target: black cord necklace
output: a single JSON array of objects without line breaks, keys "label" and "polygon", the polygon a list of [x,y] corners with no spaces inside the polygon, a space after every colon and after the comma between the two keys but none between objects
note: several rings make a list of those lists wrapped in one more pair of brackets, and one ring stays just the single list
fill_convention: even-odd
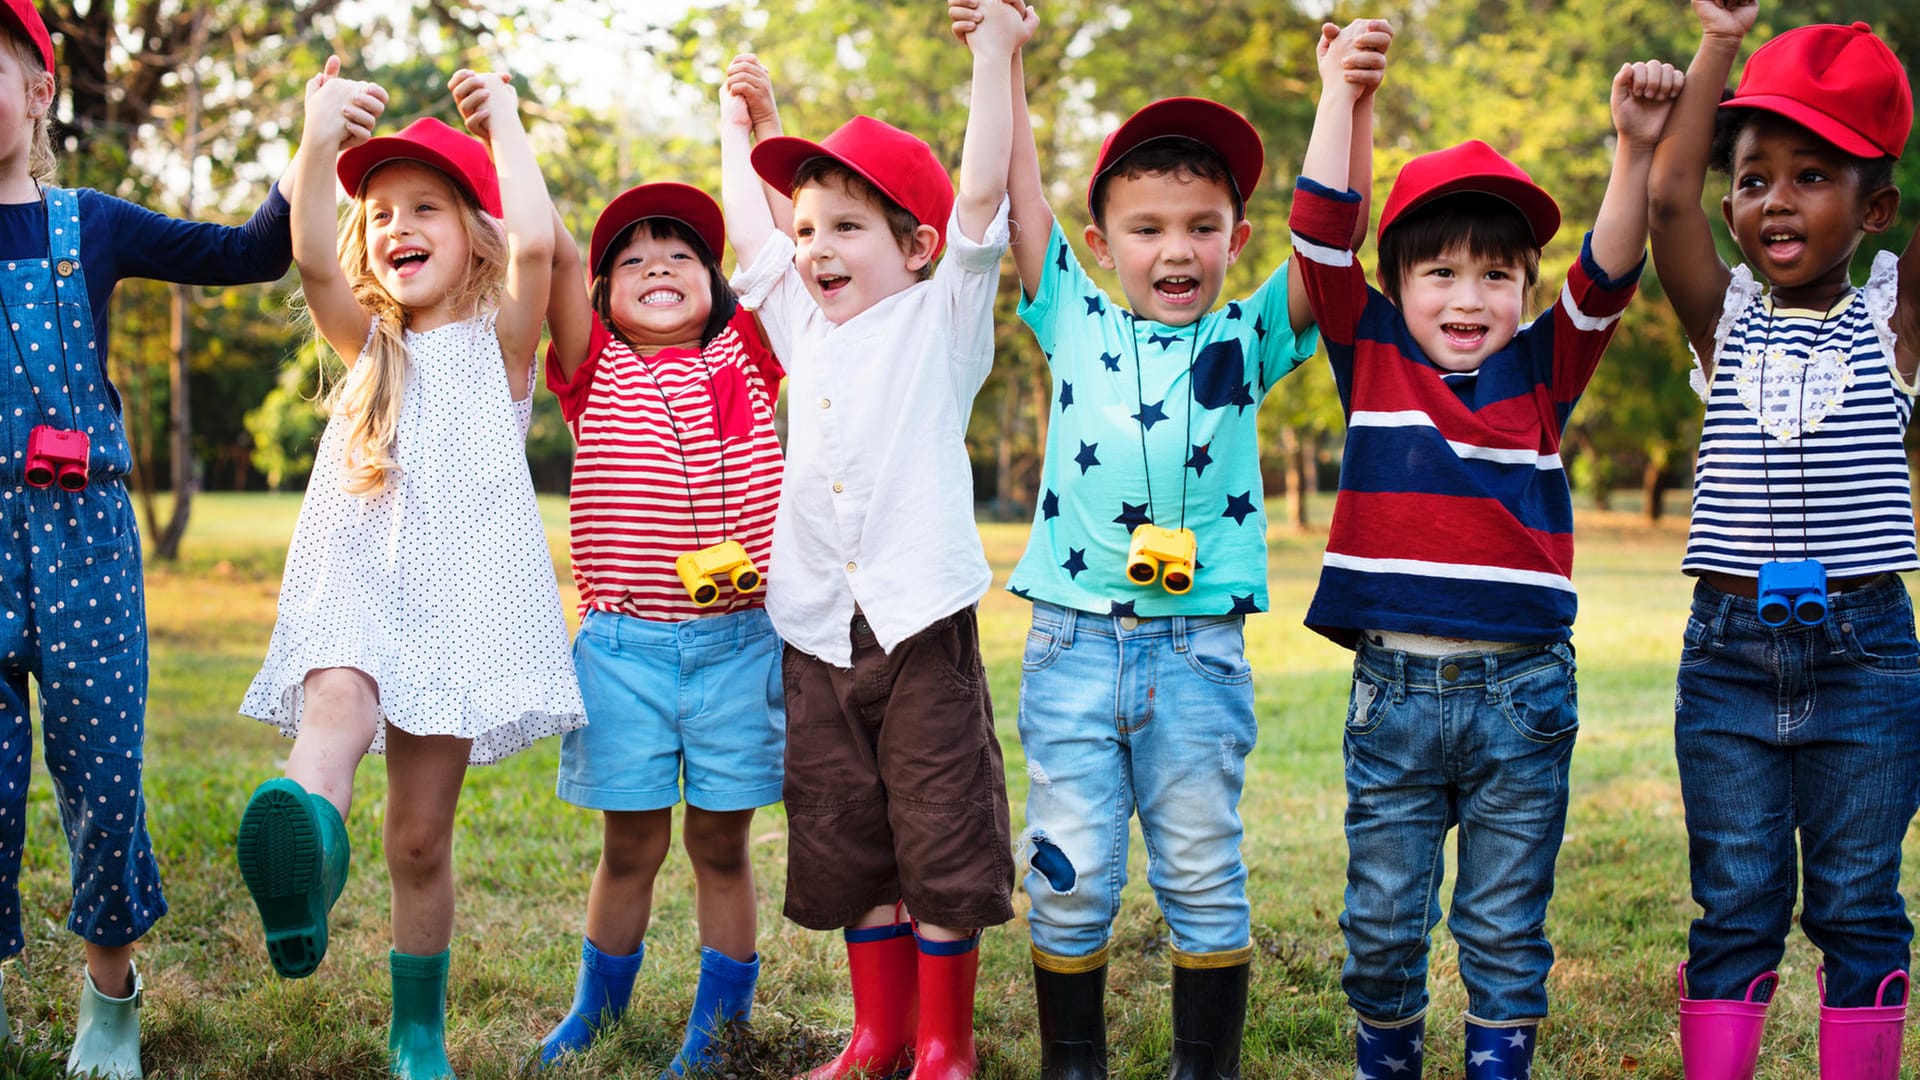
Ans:
[{"label": "black cord necklace", "polygon": [[[1186,443],[1191,445],[1191,424],[1193,412],[1193,367],[1197,351],[1199,324],[1197,320],[1190,328],[1192,332],[1186,370],[1187,399],[1185,421]],[[1151,483],[1151,466],[1146,444],[1148,426],[1143,420],[1140,424],[1140,440],[1148,504],[1149,524],[1159,525]],[[1138,324],[1129,325],[1136,377],[1136,404],[1139,415],[1145,415],[1142,366],[1138,346]],[[1182,487],[1178,528],[1184,529],[1187,504],[1188,471],[1184,466],[1181,471]]]},{"label": "black cord necklace", "polygon": [[[647,360],[634,350],[634,358],[656,389],[667,415],[682,467],[683,483],[687,494],[689,517],[694,529],[696,545],[706,546],[700,526],[700,515],[691,484],[690,468],[675,409],[665,388]],[[702,349],[696,353],[695,362],[701,367],[709,392],[710,407],[713,413],[716,441],[719,445],[719,465],[721,494],[720,521],[722,534],[730,512],[727,484],[727,466],[724,439],[720,430],[719,402],[711,368]]]},{"label": "black cord necklace", "polygon": [[[1805,421],[1805,402],[1807,369],[1828,342],[1828,323],[1834,316],[1850,307],[1854,290],[1850,289],[1829,306],[1814,329],[1813,338],[1800,365],[1796,390],[1796,419],[1795,438],[1802,533],[1802,558],[1810,558],[1809,509],[1805,463],[1806,426]],[[1766,429],[1766,367],[1773,345],[1775,302],[1770,293],[1766,299],[1766,315],[1756,393],[1756,400],[1762,423],[1762,473],[1766,498],[1769,541],[1774,560],[1779,561],[1778,539],[1774,514],[1773,487],[1769,457],[1769,433]]]}]

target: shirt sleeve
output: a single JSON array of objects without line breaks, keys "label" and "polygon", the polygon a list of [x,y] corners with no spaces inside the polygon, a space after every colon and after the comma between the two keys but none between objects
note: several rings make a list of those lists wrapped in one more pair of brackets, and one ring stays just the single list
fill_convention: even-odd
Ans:
[{"label": "shirt sleeve", "polygon": [[1059,301],[1061,297],[1095,295],[1098,291],[1080,264],[1057,219],[1048,238],[1047,257],[1040,280],[1032,297],[1023,295],[1016,312],[1032,331],[1050,367],[1054,365],[1063,331],[1061,320],[1064,314]]},{"label": "shirt sleeve", "polygon": [[754,313],[741,306],[736,309],[730,324],[741,340],[748,368],[762,384],[770,400],[777,399],[779,385],[785,374],[784,367],[769,346]]},{"label": "shirt sleeve", "polygon": [[976,389],[990,371],[995,353],[994,309],[1002,259],[1010,241],[1009,218],[1010,200],[1003,197],[979,244],[969,240],[959,226],[956,209],[947,222],[946,252],[933,277],[951,303],[953,335],[951,354],[959,370],[968,376]]},{"label": "shirt sleeve", "polygon": [[792,358],[797,337],[809,308],[817,312],[794,265],[796,250],[793,238],[776,229],[770,235],[752,264],[738,269],[729,281],[742,308],[758,315],[764,341],[776,356]]},{"label": "shirt sleeve", "polygon": [[[1365,275],[1349,245],[1362,203],[1358,191],[1337,192],[1305,177],[1299,177],[1289,219],[1294,256],[1293,271],[1302,274],[1317,328],[1329,345],[1351,349],[1369,296]],[[1284,315],[1284,292],[1280,298]]]},{"label": "shirt sleeve", "polygon": [[1550,362],[1539,375],[1546,380],[1564,426],[1572,407],[1589,383],[1625,309],[1634,294],[1645,263],[1644,255],[1634,268],[1617,280],[1608,278],[1591,254],[1591,231],[1583,241],[1581,253],[1568,272],[1564,286],[1552,310],[1535,322],[1549,321],[1552,328]]},{"label": "shirt sleeve", "polygon": [[[104,231],[105,245],[84,245],[83,250],[112,252],[106,288],[122,279],[143,278],[188,285],[217,286],[273,281],[283,277],[292,265],[289,206],[276,183],[250,219],[240,227],[172,218],[110,195],[91,190],[81,190],[83,223]],[[87,255],[91,282],[96,259]]]},{"label": "shirt sleeve", "polygon": [[1275,383],[1314,355],[1319,345],[1319,332],[1316,324],[1297,335],[1292,331],[1288,301],[1289,280],[1294,260],[1289,260],[1280,264],[1263,284],[1247,300],[1231,302],[1227,311],[1232,314],[1236,305],[1241,309],[1241,319],[1252,319],[1256,345],[1254,352],[1259,387],[1264,395]]},{"label": "shirt sleeve", "polygon": [[555,394],[559,401],[564,419],[570,426],[576,424],[584,412],[588,401],[588,394],[597,372],[598,360],[613,337],[604,325],[598,313],[593,312],[586,358],[570,380],[564,377],[556,360],[554,346],[550,340],[546,355],[546,384]]}]

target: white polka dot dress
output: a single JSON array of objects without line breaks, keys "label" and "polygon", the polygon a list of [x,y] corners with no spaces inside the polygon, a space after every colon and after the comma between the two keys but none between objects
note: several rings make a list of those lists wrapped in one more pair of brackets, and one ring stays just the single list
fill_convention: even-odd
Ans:
[{"label": "white polka dot dress", "polygon": [[[336,414],[325,429],[286,562],[277,620],[264,665],[250,686],[240,711],[295,735],[301,719],[303,679],[314,668],[355,667],[375,680],[386,721],[413,735],[471,738],[470,764],[487,764],[529,746],[533,740],[585,725],[551,559],[524,455],[532,400],[512,401],[491,315],[406,335],[411,361],[394,455],[401,468],[378,497],[362,498],[340,490],[347,423]],[[372,752],[384,752],[384,730],[375,736]]]}]

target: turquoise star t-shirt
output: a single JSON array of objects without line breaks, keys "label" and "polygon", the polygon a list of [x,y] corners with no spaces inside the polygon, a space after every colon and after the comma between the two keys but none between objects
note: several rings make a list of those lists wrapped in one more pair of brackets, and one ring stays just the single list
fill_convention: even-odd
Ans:
[{"label": "turquoise star t-shirt", "polygon": [[[1288,317],[1288,264],[1281,264],[1255,292],[1180,328],[1142,319],[1114,303],[1086,275],[1056,221],[1049,240],[1047,265],[1035,295],[1018,308],[1049,361],[1052,397],[1040,498],[1028,544],[1006,587],[1016,595],[1093,613],[1150,617],[1258,612],[1268,608],[1266,529],[1257,439],[1257,409],[1274,383],[1315,353],[1318,329],[1295,336]],[[1172,595],[1158,582],[1141,587],[1124,574],[1133,528],[1146,522],[1196,533],[1196,569],[1190,592]]]}]

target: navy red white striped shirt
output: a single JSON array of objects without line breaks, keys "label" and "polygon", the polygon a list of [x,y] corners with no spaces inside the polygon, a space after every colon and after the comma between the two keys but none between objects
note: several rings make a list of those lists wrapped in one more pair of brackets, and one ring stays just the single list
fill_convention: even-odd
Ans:
[{"label": "navy red white striped shirt", "polygon": [[741,309],[704,350],[666,349],[642,359],[594,318],[587,360],[570,381],[562,378],[549,350],[547,376],[578,445],[572,472],[570,508],[571,555],[582,611],[600,610],[658,621],[678,621],[764,606],[765,588],[742,594],[722,580],[718,600],[704,609],[694,604],[674,568],[678,555],[727,540],[739,541],[763,574],[768,576],[773,522],[780,490],[782,457],[772,417],[783,369],[762,340],[750,312]]},{"label": "navy red white striped shirt", "polygon": [[1431,364],[1414,341],[1402,313],[1370,285],[1348,245],[1361,204],[1357,192],[1340,193],[1301,177],[1290,217],[1295,256],[1331,361],[1348,428],[1340,482],[1320,583],[1305,622],[1313,629],[1350,646],[1360,630],[1372,629],[1501,642],[1566,641],[1576,612],[1570,491],[1559,453],[1565,425],[1635,289],[1639,267],[1622,281],[1610,281],[1591,256],[1590,236],[1554,304],[1473,372],[1449,373]]}]

